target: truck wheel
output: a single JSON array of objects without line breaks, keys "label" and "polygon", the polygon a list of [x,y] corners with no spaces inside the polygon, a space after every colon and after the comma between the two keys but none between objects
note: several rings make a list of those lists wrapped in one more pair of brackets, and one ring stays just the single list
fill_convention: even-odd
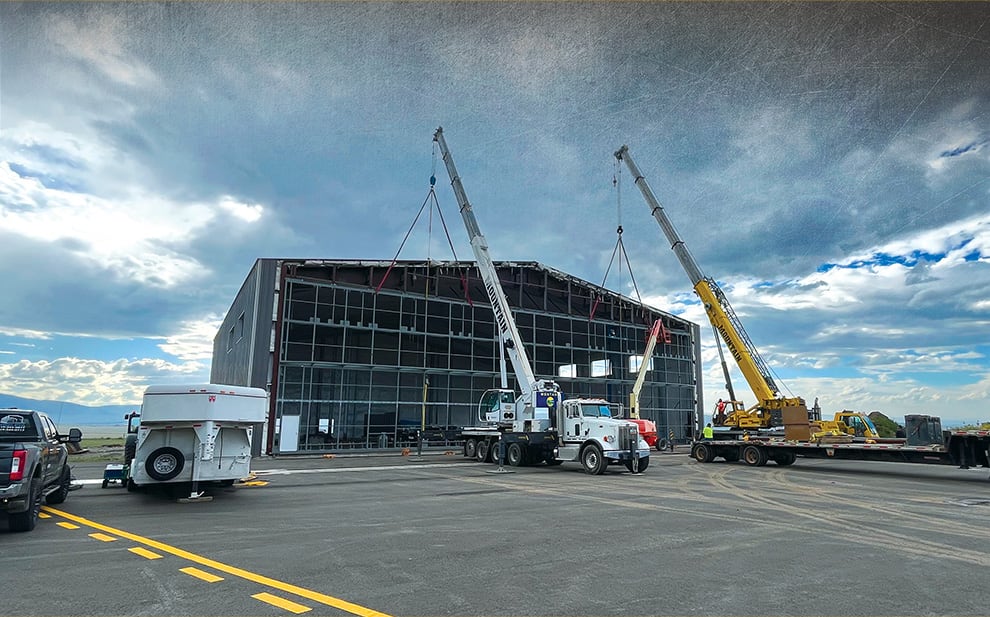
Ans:
[{"label": "truck wheel", "polygon": [[714,453],[708,445],[704,444],[696,444],[692,452],[693,458],[700,463],[709,463],[713,461],[714,457]]},{"label": "truck wheel", "polygon": [[24,532],[31,531],[35,528],[39,515],[42,501],[41,478],[33,478],[29,500],[29,506],[27,510],[23,512],[8,515],[8,525],[10,530],[16,532]]},{"label": "truck wheel", "polygon": [[753,466],[764,466],[767,462],[767,455],[763,448],[753,445],[746,445],[742,452],[742,457],[746,464]]},{"label": "truck wheel", "polygon": [[465,442],[464,451],[464,456],[467,458],[475,458],[476,454],[477,446],[477,441],[474,439],[469,439]]},{"label": "truck wheel", "polygon": [[509,465],[516,467],[521,466],[525,464],[525,453],[520,443],[513,443],[509,445],[505,458]]},{"label": "truck wheel", "polygon": [[63,503],[66,499],[70,491],[71,479],[71,472],[68,464],[66,464],[59,479],[58,488],[54,491],[48,494],[45,499],[45,503],[49,505],[55,505]]},{"label": "truck wheel", "polygon": [[124,465],[130,465],[136,454],[136,443],[137,439],[136,435],[129,435],[125,438],[124,453]]},{"label": "truck wheel", "polygon": [[634,472],[635,466],[633,461],[624,461],[626,467],[629,472],[634,473],[642,473],[648,468],[650,459],[648,457],[644,457],[639,459],[639,466],[637,471]]},{"label": "truck wheel", "polygon": [[184,464],[184,455],[177,449],[173,447],[163,447],[155,450],[151,453],[146,462],[146,471],[151,478],[155,480],[164,482],[174,478],[182,471]]},{"label": "truck wheel", "polygon": [[476,459],[480,462],[487,462],[490,446],[490,445],[487,441],[483,440],[479,440],[477,443],[476,452]]},{"label": "truck wheel", "polygon": [[503,462],[506,455],[505,450],[506,446],[498,441],[496,440],[489,445],[489,456],[487,461],[494,464],[499,464],[500,448],[502,449],[501,455],[503,458]]},{"label": "truck wheel", "polygon": [[779,466],[787,466],[791,465],[795,462],[796,458],[795,454],[791,452],[779,452],[774,454],[773,461]]},{"label": "truck wheel", "polygon": [[607,461],[603,455],[600,447],[596,444],[588,444],[581,452],[580,459],[585,471],[589,474],[594,475],[599,475],[604,473],[607,467]]},{"label": "truck wheel", "polygon": [[656,443],[655,447],[657,451],[663,451],[668,449],[669,445],[666,439],[659,439]]}]

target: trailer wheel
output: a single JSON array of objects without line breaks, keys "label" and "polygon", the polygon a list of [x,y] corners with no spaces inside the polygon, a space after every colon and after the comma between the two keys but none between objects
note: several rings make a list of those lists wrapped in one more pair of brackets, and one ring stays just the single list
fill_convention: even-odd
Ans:
[{"label": "trailer wheel", "polygon": [[792,452],[779,452],[774,454],[773,459],[775,463],[779,466],[788,466],[793,464],[796,459],[796,455]]},{"label": "trailer wheel", "polygon": [[475,458],[480,462],[486,462],[488,459],[489,450],[490,446],[489,442],[485,440],[478,440],[475,453]]},{"label": "trailer wheel", "polygon": [[753,445],[748,445],[743,448],[742,457],[746,464],[753,466],[762,466],[766,465],[768,459],[767,454],[763,448]]},{"label": "trailer wheel", "polygon": [[517,443],[513,443],[509,445],[505,458],[509,465],[514,467],[523,466],[525,463],[525,453],[521,444]]},{"label": "trailer wheel", "polygon": [[464,456],[467,458],[475,458],[477,449],[477,442],[474,438],[466,440],[464,448]]},{"label": "trailer wheel", "polygon": [[700,463],[709,463],[713,461],[714,457],[714,451],[706,444],[699,444],[701,443],[695,445],[692,453],[693,458]]},{"label": "trailer wheel", "polygon": [[596,444],[588,444],[581,452],[581,463],[587,473],[593,475],[599,475],[604,473],[607,467],[607,461],[603,455],[601,448]]},{"label": "trailer wheel", "polygon": [[184,464],[184,455],[177,449],[173,447],[163,447],[155,450],[150,454],[146,462],[146,471],[151,478],[155,480],[164,482],[174,478],[182,471]]},{"label": "trailer wheel", "polygon": [[658,439],[655,445],[656,451],[664,451],[668,449],[669,445],[666,439]]}]

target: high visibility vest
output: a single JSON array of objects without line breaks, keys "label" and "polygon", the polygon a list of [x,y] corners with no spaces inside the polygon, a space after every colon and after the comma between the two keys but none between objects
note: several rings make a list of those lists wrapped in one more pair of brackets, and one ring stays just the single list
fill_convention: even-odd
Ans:
[{"label": "high visibility vest", "polygon": [[708,439],[712,439],[713,437],[713,430],[711,427],[707,426],[703,429],[703,434],[704,438]]}]

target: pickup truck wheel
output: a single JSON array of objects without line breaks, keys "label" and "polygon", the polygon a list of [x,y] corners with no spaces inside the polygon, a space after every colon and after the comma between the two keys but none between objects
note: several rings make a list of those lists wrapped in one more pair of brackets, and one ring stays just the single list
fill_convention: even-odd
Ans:
[{"label": "pickup truck wheel", "polygon": [[40,512],[42,498],[41,482],[41,478],[36,478],[32,481],[31,492],[29,498],[29,508],[23,512],[8,515],[8,523],[10,531],[19,532],[26,532],[31,531],[35,528]]},{"label": "pickup truck wheel", "polygon": [[151,453],[146,462],[146,471],[151,478],[158,481],[167,481],[172,479],[179,475],[183,468],[184,464],[184,455],[177,449],[173,447],[163,447],[155,450]]},{"label": "pickup truck wheel", "polygon": [[600,447],[596,444],[588,444],[581,452],[580,457],[582,465],[587,473],[593,475],[599,475],[604,473],[607,467],[607,461],[603,455]]},{"label": "pickup truck wheel", "polygon": [[505,459],[510,466],[516,467],[524,465],[525,457],[525,453],[520,443],[511,443],[508,447]]},{"label": "pickup truck wheel", "polygon": [[49,505],[55,505],[63,503],[67,497],[71,487],[71,471],[67,463],[60,476],[57,489],[47,495],[44,502]]},{"label": "pickup truck wheel", "polygon": [[475,458],[476,454],[477,446],[477,441],[474,439],[469,439],[465,442],[464,451],[464,456],[467,458]]}]

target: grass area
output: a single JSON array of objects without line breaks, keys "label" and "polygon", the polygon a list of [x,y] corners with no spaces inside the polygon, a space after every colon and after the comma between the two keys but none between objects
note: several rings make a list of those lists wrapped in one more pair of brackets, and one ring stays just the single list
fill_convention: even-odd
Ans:
[{"label": "grass area", "polygon": [[100,438],[83,438],[79,444],[80,448],[89,451],[70,455],[70,464],[81,462],[98,462],[123,463],[123,455],[124,437],[104,437]]},{"label": "grass area", "polygon": [[122,448],[124,444],[124,437],[119,437],[86,438],[83,438],[80,443],[80,447],[90,449],[104,447],[118,447]]}]

